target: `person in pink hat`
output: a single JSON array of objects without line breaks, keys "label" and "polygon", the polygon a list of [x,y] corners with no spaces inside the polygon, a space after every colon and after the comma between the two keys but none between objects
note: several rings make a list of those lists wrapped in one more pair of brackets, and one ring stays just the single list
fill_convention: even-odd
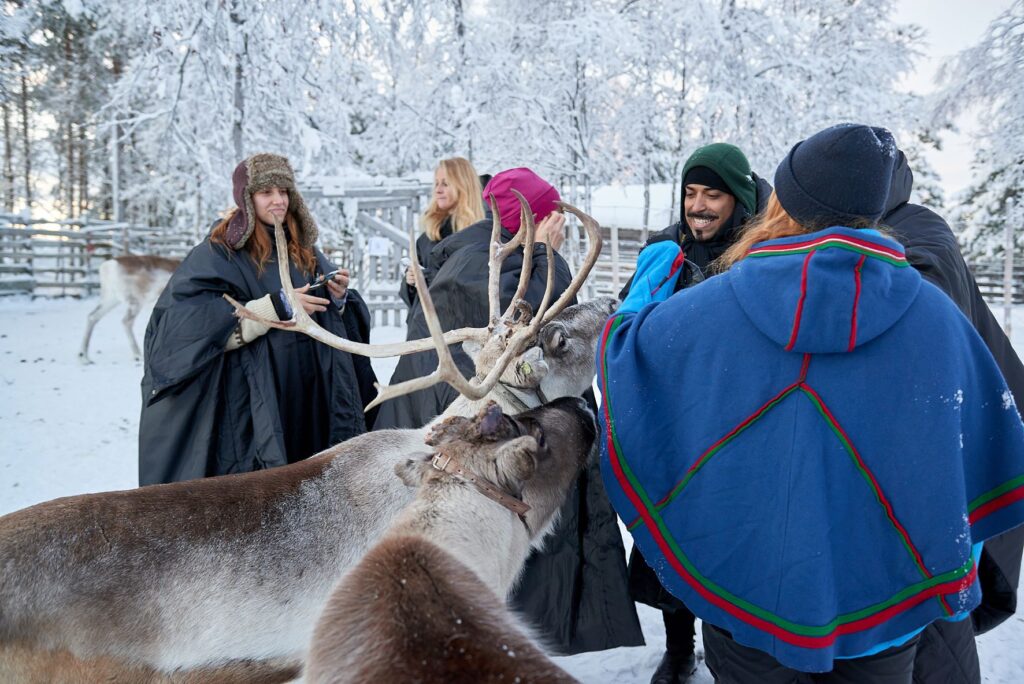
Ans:
[{"label": "person in pink hat", "polygon": [[[554,652],[567,654],[644,644],[634,605],[628,593],[624,551],[615,519],[594,462],[594,468],[583,471],[578,485],[561,510],[560,521],[542,552],[535,552],[526,563],[520,585],[509,600]],[[565,239],[565,216],[558,210],[559,190],[532,170],[522,167],[499,172],[484,186],[483,197],[486,206],[493,198],[502,229],[500,239],[506,243],[520,230],[521,206],[512,190],[524,195],[536,223],[533,270],[525,298],[536,310],[544,293],[548,264],[545,242],[555,250],[553,297],[557,298],[568,286],[573,275],[559,251]],[[429,290],[444,330],[488,325],[488,260],[493,222],[489,217],[442,240],[431,251],[427,270]],[[445,383],[382,403],[374,428],[419,428],[441,413],[458,395]],[[437,355],[432,351],[402,357],[389,384],[430,374],[437,366]],[[500,284],[501,307],[507,307],[517,288],[523,262],[522,248],[503,263]],[[430,336],[418,300],[409,318],[409,340]],[[470,378],[474,372],[473,363],[459,345],[452,346],[452,355],[463,374]]]},{"label": "person in pink hat", "polygon": [[[485,218],[441,240],[430,251],[424,271],[432,300],[445,330],[467,327],[486,327],[489,318],[488,283],[488,259],[493,220]],[[532,210],[536,227],[532,274],[525,298],[535,309],[539,306],[546,285],[547,259],[545,243],[549,243],[555,252],[555,283],[553,297],[557,298],[569,285],[572,275],[566,262],[557,252],[565,240],[565,218],[556,206],[561,197],[555,187],[528,168],[514,168],[495,174],[483,190],[483,201],[488,207],[493,197],[502,228],[500,240],[507,242],[519,231],[521,206],[512,191],[516,190],[524,196]],[[382,404],[375,423],[378,428],[419,428],[441,413],[459,395],[449,385],[443,384],[396,398]],[[427,375],[437,366],[437,357],[432,351],[401,357],[389,384]],[[501,305],[503,309],[508,306],[516,290],[523,262],[523,254],[521,249],[503,262],[501,280]],[[418,299],[412,304],[408,325],[407,339],[428,338],[430,334]],[[458,345],[453,348],[453,357],[464,374],[471,377],[475,366]]]}]

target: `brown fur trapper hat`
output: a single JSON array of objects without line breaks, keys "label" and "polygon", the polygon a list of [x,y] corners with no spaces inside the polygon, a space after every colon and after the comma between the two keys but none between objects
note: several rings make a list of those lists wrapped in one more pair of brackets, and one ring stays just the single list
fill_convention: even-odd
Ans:
[{"label": "brown fur trapper hat", "polygon": [[304,247],[313,248],[318,236],[318,229],[295,185],[294,174],[288,159],[282,156],[268,153],[260,153],[251,156],[238,164],[232,175],[234,200],[238,208],[230,221],[226,234],[228,245],[235,250],[242,249],[254,231],[256,218],[252,197],[253,193],[271,187],[279,187],[289,190],[289,213],[293,214],[298,223],[301,243]]}]

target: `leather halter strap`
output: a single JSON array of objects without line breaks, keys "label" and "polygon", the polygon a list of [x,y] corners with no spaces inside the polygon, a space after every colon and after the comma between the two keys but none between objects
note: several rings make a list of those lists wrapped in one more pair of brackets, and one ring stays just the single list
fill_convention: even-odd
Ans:
[{"label": "leather halter strap", "polygon": [[439,453],[433,456],[432,463],[433,468],[454,476],[470,484],[480,493],[518,515],[525,525],[524,514],[530,510],[530,506],[524,503],[521,499],[501,490],[498,486],[485,478],[471,472],[464,468],[457,458]]},{"label": "leather halter strap", "polygon": [[493,392],[507,407],[507,411],[511,414],[520,413],[530,409],[536,408],[548,402],[539,387],[530,389],[522,388],[499,381],[494,387]]}]

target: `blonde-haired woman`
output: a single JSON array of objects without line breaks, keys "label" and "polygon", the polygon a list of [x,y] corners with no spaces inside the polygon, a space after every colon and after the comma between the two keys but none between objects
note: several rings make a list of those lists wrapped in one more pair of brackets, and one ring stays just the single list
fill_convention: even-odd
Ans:
[{"label": "blonde-haired woman", "polygon": [[[429,283],[431,274],[429,259],[430,252],[439,241],[485,218],[480,180],[474,167],[467,159],[459,157],[441,160],[434,174],[434,187],[431,200],[422,218],[423,231],[416,243],[416,258],[424,270]],[[411,309],[416,299],[416,293],[411,271],[406,268],[405,281],[400,289],[400,295]]]}]

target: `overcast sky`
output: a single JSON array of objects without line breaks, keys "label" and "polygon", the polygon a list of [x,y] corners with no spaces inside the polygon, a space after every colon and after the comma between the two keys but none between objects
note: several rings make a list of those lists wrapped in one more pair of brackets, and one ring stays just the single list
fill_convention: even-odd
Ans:
[{"label": "overcast sky", "polygon": [[[897,0],[896,21],[903,23],[914,23],[925,29],[927,43],[924,56],[919,61],[917,71],[907,79],[906,85],[911,91],[926,94],[935,90],[933,80],[939,66],[944,60],[978,41],[989,23],[1012,4],[1012,0]],[[963,134],[944,136],[944,150],[928,156],[941,176],[948,200],[952,199],[952,194],[963,189],[970,181],[970,162],[973,156],[970,135],[973,116],[968,116],[959,121]]]}]

